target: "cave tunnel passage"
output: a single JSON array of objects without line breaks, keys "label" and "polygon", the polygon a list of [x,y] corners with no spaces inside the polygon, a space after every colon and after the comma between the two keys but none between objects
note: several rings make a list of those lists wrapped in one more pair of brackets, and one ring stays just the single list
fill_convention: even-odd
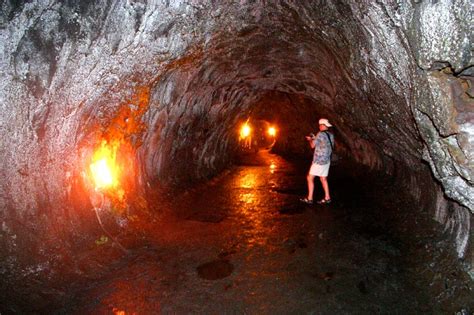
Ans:
[{"label": "cave tunnel passage", "polygon": [[[2,3],[0,37],[2,42],[1,125],[1,240],[1,312],[68,312],[183,313],[390,312],[472,312],[473,251],[470,239],[474,201],[472,67],[469,34],[469,1],[376,2],[372,3],[329,1],[274,1],[206,2],[168,1],[161,3],[104,1],[97,2]],[[311,156],[305,136],[318,130],[317,121],[325,116],[334,126],[337,162],[331,167],[330,184],[335,202],[330,205],[307,207],[297,201],[306,193],[305,176]],[[239,129],[246,121],[261,133],[270,124],[277,127],[276,141],[266,138],[242,148]]]},{"label": "cave tunnel passage", "polygon": [[[126,234],[117,229],[111,233],[128,252],[124,254],[113,240],[99,237],[69,266],[78,268],[67,289],[55,284],[45,288],[43,283],[33,284],[24,289],[22,298],[29,304],[9,305],[22,312],[97,313],[224,313],[286,313],[290,310],[299,313],[318,312],[371,313],[450,312],[462,306],[468,308],[471,298],[468,283],[447,253],[441,254],[442,261],[431,267],[426,265],[436,254],[439,247],[448,243],[434,232],[424,213],[419,213],[409,197],[393,187],[395,183],[392,177],[359,166],[359,176],[355,177],[357,166],[343,161],[333,165],[330,178],[333,201],[330,205],[305,205],[298,200],[306,193],[305,178],[308,161],[289,161],[264,149],[257,152],[244,150],[238,164],[209,181],[195,186],[183,194],[176,193],[166,205],[152,206],[152,210],[169,211],[168,215],[158,217],[153,213],[130,221]],[[446,297],[435,294],[446,285],[454,294]],[[102,213],[107,228],[114,226],[114,221]],[[448,276],[433,281],[432,276],[446,271]],[[315,196],[322,196],[321,188],[317,186]],[[411,229],[416,229],[417,236],[411,235]]]}]

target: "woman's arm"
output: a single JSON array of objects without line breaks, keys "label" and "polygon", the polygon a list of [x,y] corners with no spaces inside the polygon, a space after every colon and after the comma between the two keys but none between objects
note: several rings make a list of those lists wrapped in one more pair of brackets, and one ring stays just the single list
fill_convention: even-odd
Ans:
[{"label": "woman's arm", "polygon": [[309,144],[312,150],[313,149],[315,148],[316,137],[314,136],[307,136],[305,137],[309,142]]}]

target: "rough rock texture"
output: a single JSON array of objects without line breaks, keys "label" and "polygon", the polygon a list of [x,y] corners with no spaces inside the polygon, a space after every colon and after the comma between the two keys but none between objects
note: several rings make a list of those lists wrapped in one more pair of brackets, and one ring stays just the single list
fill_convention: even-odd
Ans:
[{"label": "rough rock texture", "polygon": [[474,111],[472,67],[473,63],[471,34],[472,14],[470,2],[439,1],[433,4],[423,2],[414,8],[411,24],[413,28],[409,36],[418,66],[425,71],[420,71],[416,76],[414,114],[425,144],[423,156],[429,163],[436,177],[443,184],[446,194],[474,211],[474,189],[473,185],[474,173],[474,145],[473,141],[474,129]]},{"label": "rough rock texture", "polygon": [[[59,231],[69,238],[70,230],[82,233],[81,220],[90,217],[90,209],[94,204],[92,189],[85,173],[93,151],[103,140],[119,140],[128,170],[126,199],[130,202],[138,192],[154,185],[180,184],[187,178],[205,178],[224,168],[232,159],[238,124],[252,114],[264,116],[271,112],[282,128],[279,150],[300,153],[305,143],[297,140],[315,128],[316,119],[323,114],[336,125],[341,152],[359,162],[390,173],[424,172],[422,158],[428,161],[434,175],[443,185],[445,196],[474,211],[473,187],[472,62],[469,35],[469,1],[297,1],[225,1],[213,2],[187,1],[141,2],[116,1],[84,2],[51,0],[22,3],[3,1],[0,16],[1,67],[0,98],[1,167],[0,202],[3,250],[14,254],[34,243],[45,258],[44,246],[51,249]],[[455,242],[460,256],[464,255],[469,234],[469,211],[458,210],[465,214],[439,221],[461,229]],[[445,218],[452,207],[447,204],[435,216]],[[32,238],[32,231],[46,231],[41,238]],[[408,189],[419,187],[420,182],[412,181]]]}]

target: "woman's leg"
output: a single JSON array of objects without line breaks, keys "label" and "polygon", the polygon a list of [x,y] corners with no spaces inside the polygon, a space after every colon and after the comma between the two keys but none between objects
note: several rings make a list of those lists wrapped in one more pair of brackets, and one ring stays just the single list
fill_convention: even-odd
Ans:
[{"label": "woman's leg", "polygon": [[320,179],[325,195],[324,199],[326,200],[330,200],[331,199],[330,194],[328,182],[326,177],[321,176]]},{"label": "woman's leg", "polygon": [[307,199],[309,200],[313,200],[314,184],[314,175],[308,174],[307,177],[308,190],[308,194]]}]

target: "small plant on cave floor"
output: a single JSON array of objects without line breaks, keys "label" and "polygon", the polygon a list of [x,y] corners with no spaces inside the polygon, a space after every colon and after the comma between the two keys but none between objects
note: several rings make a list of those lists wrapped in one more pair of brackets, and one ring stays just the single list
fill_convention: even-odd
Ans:
[{"label": "small plant on cave floor", "polygon": [[104,235],[102,235],[99,239],[95,241],[95,244],[98,246],[106,244],[108,241],[108,237]]}]

